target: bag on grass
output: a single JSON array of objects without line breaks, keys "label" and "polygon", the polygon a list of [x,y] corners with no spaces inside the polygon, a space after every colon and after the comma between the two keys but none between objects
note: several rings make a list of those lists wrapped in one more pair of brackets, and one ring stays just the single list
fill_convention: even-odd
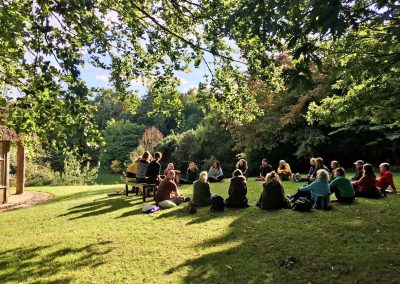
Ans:
[{"label": "bag on grass", "polygon": [[311,201],[305,197],[300,197],[293,203],[293,207],[292,207],[294,210],[304,212],[311,211],[311,210],[313,206]]},{"label": "bag on grass", "polygon": [[224,211],[224,200],[221,196],[217,195],[213,195],[212,197],[211,195],[211,205],[210,210],[213,211]]}]

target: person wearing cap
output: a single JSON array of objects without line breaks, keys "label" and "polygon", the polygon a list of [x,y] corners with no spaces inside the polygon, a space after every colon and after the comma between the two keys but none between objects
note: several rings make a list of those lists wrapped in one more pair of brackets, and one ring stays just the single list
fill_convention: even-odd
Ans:
[{"label": "person wearing cap", "polygon": [[356,172],[355,176],[350,180],[352,181],[356,181],[360,180],[363,175],[363,171],[364,161],[360,160],[359,160],[354,163],[354,164],[356,168]]},{"label": "person wearing cap", "polygon": [[277,172],[281,180],[284,181],[290,180],[292,176],[292,172],[289,163],[288,164],[285,160],[281,160],[278,167]]},{"label": "person wearing cap", "polygon": [[259,172],[259,176],[257,178],[256,176],[256,181],[264,181],[267,174],[273,171],[273,169],[271,165],[269,165],[267,159],[264,158],[262,161]]},{"label": "person wearing cap", "polygon": [[381,192],[385,194],[385,190],[390,186],[392,188],[393,192],[393,193],[397,193],[397,190],[394,184],[393,177],[393,175],[390,169],[390,165],[387,163],[381,163],[379,167],[380,171],[380,176],[377,178],[376,183],[377,187],[379,187],[381,191]]}]

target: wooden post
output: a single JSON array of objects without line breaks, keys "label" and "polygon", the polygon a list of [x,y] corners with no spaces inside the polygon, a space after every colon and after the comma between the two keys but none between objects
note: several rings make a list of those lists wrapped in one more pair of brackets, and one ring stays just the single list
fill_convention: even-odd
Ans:
[{"label": "wooden post", "polygon": [[4,174],[5,184],[6,188],[4,192],[4,203],[7,203],[10,195],[10,186],[9,181],[10,173],[9,175],[10,169],[10,141],[5,141],[3,145],[4,147],[4,166],[5,176]]},{"label": "wooden post", "polygon": [[21,142],[18,142],[17,153],[17,164],[16,183],[16,194],[21,194],[24,192],[25,178],[25,149]]}]

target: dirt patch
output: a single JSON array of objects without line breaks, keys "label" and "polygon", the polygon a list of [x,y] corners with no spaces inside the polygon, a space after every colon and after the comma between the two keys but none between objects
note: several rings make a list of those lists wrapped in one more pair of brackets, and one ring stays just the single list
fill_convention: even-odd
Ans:
[{"label": "dirt patch", "polygon": [[15,194],[15,190],[13,191],[12,189],[11,193],[12,193],[7,204],[1,204],[0,207],[0,212],[17,209],[22,208],[30,207],[40,203],[46,202],[54,198],[52,194],[44,192],[25,191],[23,194]]}]

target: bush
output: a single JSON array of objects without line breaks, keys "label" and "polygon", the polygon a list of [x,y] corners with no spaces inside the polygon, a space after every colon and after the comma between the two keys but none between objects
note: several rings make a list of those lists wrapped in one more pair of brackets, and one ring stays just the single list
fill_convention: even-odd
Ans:
[{"label": "bush", "polygon": [[64,167],[64,171],[58,180],[56,184],[69,185],[86,185],[95,184],[95,181],[97,178],[100,165],[94,166],[96,167],[91,167],[89,162],[86,162],[86,166],[82,166],[82,161],[77,158],[72,152],[68,152],[65,154]]},{"label": "bush", "polygon": [[28,186],[41,186],[52,185],[56,180],[56,174],[52,170],[50,166],[51,165],[45,164],[41,165],[31,160],[26,160],[25,169],[25,174],[26,180],[25,185]]},{"label": "bush", "polygon": [[122,164],[117,160],[113,160],[111,163],[110,167],[112,171],[112,173],[116,174],[121,173],[122,173],[123,169]]}]

